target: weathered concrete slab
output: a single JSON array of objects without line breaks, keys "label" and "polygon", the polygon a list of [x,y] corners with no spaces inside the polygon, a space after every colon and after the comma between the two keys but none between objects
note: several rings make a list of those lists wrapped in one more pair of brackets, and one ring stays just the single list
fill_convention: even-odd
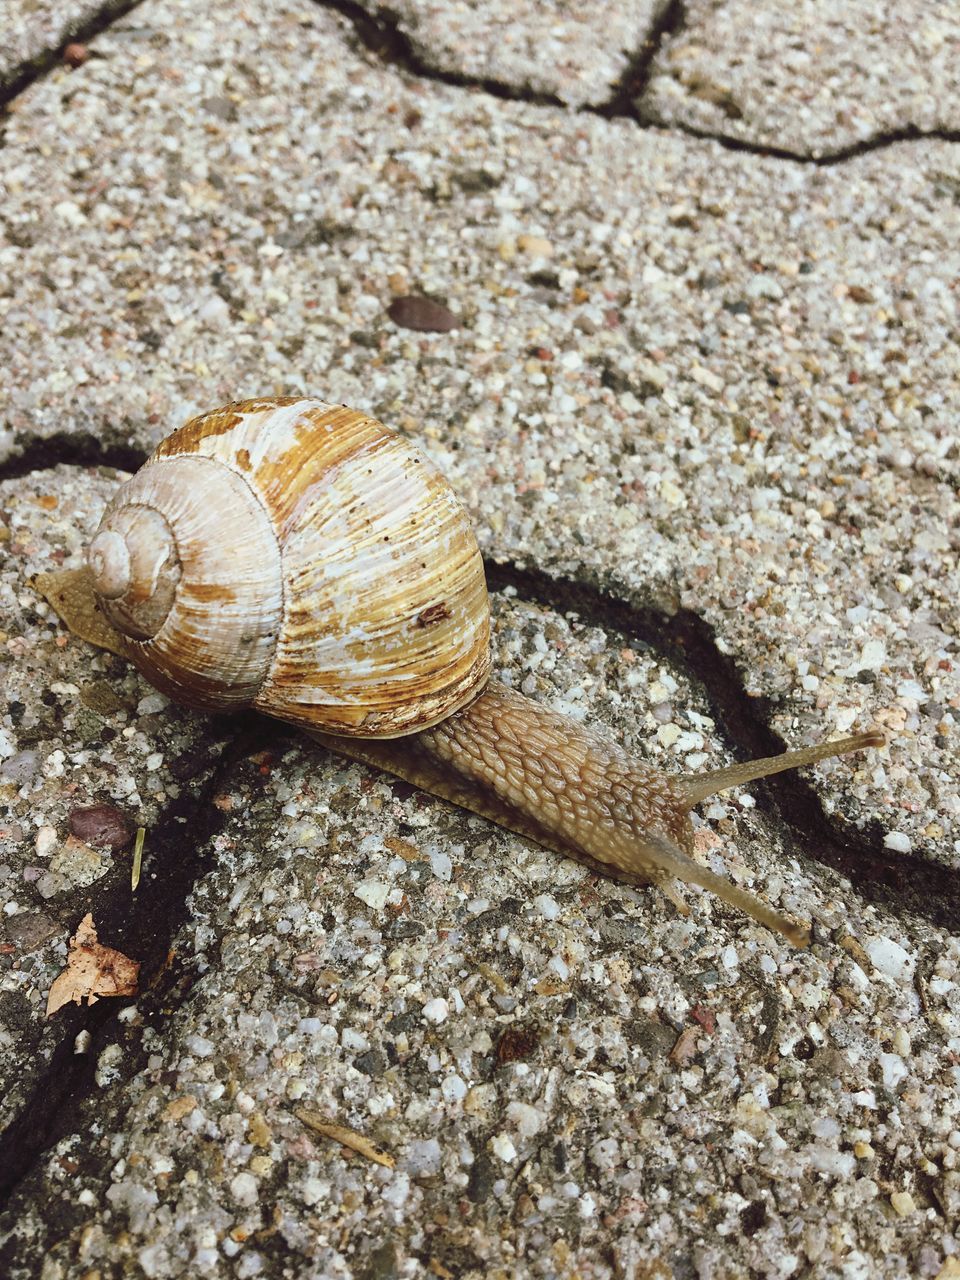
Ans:
[{"label": "weathered concrete slab", "polygon": [[[866,907],[832,874],[788,856],[779,829],[740,799],[712,806],[703,853],[820,924],[817,945],[804,955],[699,894],[685,923],[661,896],[624,889],[474,819],[310,747],[289,743],[281,754],[237,767],[215,799],[227,822],[201,856],[206,865],[172,945],[179,968],[99,1032],[90,1049],[91,1093],[7,1208],[4,1267],[11,1280],[34,1275],[41,1255],[47,1280],[95,1269],[163,1276],[250,1274],[327,1276],[413,1275],[430,1266],[468,1277],[513,1270],[540,1277],[571,1272],[729,1275],[783,1256],[822,1270],[855,1266],[890,1278],[940,1266],[958,1204],[949,1137],[957,1122],[957,1094],[942,1060],[956,1028],[957,941]],[[670,767],[669,723],[709,739],[709,706],[683,677],[614,633],[507,600],[498,602],[494,661],[507,680],[611,725]],[[397,1163],[387,1169],[312,1131],[297,1113],[304,1107],[365,1137]],[[665,687],[677,704],[669,719],[658,702]]]},{"label": "weathered concrete slab", "polygon": [[[340,20],[303,5],[221,8],[216,17],[164,0],[109,32],[79,72],[53,74],[17,102],[1,153],[0,360],[7,371],[3,418],[10,475],[34,461],[143,450],[190,412],[239,395],[307,391],[368,409],[416,436],[447,470],[475,517],[485,551],[541,603],[499,600],[496,668],[530,693],[606,723],[631,746],[681,767],[711,766],[731,744],[716,722],[729,683],[732,731],[767,718],[792,743],[875,722],[892,736],[888,751],[817,769],[813,787],[857,839],[841,878],[817,860],[833,836],[807,803],[793,835],[769,808],[730,798],[706,809],[702,854],[819,925],[814,948],[803,956],[699,894],[687,923],[661,897],[620,889],[482,823],[266,730],[229,728],[235,756],[216,764],[225,730],[154,703],[136,678],[58,638],[26,584],[31,571],[73,556],[112,478],[72,467],[6,481],[2,653],[24,711],[0,717],[11,750],[37,753],[31,778],[7,780],[3,965],[12,1080],[9,1111],[72,1060],[76,1031],[93,1031],[65,1104],[43,1114],[58,1143],[34,1165],[3,1217],[11,1275],[137,1269],[156,1275],[282,1274],[286,1256],[306,1275],[522,1272],[533,1274],[937,1274],[955,1252],[958,1008],[954,873],[957,866],[957,414],[955,146],[901,145],[826,172],[398,75],[356,55]],[[104,1004],[40,1031],[38,1007],[86,905],[103,909],[104,941],[145,957],[149,989],[120,1019]],[[99,859],[104,875],[41,895],[40,828],[64,845],[72,809],[86,798],[110,800],[150,828],[149,892],[130,903],[124,851]],[[306,1105],[369,1135],[399,1158],[393,1173],[307,1135],[293,1108]],[[437,297],[460,321],[443,333],[402,328],[389,313],[398,296]],[[42,914],[56,925],[31,952],[21,944]],[[87,686],[106,686],[120,706],[84,702]],[[178,779],[171,762],[195,751],[196,773]]]},{"label": "weathered concrete slab", "polygon": [[[650,36],[668,0],[633,0],[628,4],[606,0],[586,6],[571,6],[559,0],[521,0],[517,3],[466,5],[449,0],[400,0],[389,8],[390,21],[408,42],[417,61],[440,74],[495,84],[522,93],[551,96],[570,106],[599,105],[607,101],[629,65]],[[361,5],[373,18],[383,19],[384,7],[369,0],[360,0]]]},{"label": "weathered concrete slab", "polygon": [[653,65],[650,82],[639,106],[643,117],[809,156],[824,156],[891,135],[960,129],[960,13],[953,3],[878,3],[862,0],[837,5],[825,0],[805,0],[787,5],[768,0],[688,0],[681,29],[665,41]]},{"label": "weathered concrete slab", "polygon": [[[948,183],[959,153],[951,144],[903,145],[826,174],[638,131],[630,124],[562,114],[402,79],[352,58],[328,14],[273,7],[271,57],[250,61],[264,26],[240,13],[224,34],[170,6],[148,7],[100,43],[103,55],[66,80],[55,75],[26,98],[10,125],[3,161],[8,246],[0,251],[0,359],[11,372],[5,417],[13,447],[71,432],[101,444],[146,446],[191,412],[242,395],[306,390],[369,410],[424,439],[472,507],[487,552],[601,580],[634,599],[685,604],[707,618],[749,672],[750,689],[780,701],[778,727],[801,735],[875,720],[901,738],[897,753],[852,799],[859,814],[880,813],[901,847],[955,860],[956,796],[944,781],[956,770],[954,626],[958,368],[953,291],[960,217]],[[387,316],[395,293],[441,295],[461,323],[447,334],[413,333]],[[184,21],[194,62],[183,64]],[[65,146],[77,159],[72,171],[59,162]]]},{"label": "weathered concrete slab", "polygon": [[132,0],[0,0],[0,96],[33,69],[47,64],[53,55],[61,53],[67,41],[96,24],[108,21],[132,7]]}]

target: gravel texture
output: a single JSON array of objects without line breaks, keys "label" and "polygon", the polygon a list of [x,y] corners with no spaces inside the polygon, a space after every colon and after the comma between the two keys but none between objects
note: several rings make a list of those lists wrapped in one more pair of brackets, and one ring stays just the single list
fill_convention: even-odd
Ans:
[{"label": "gravel texture", "polygon": [[[396,77],[339,47],[343,24],[320,11],[272,6],[270,58],[253,58],[266,33],[248,14],[214,30],[168,5],[143,8],[99,43],[102,56],[73,74],[57,72],[18,103],[2,158],[7,247],[0,249],[0,359],[11,374],[4,423],[10,448],[72,432],[85,441],[143,448],[193,412],[242,395],[306,391],[368,410],[422,438],[469,504],[488,553],[606,582],[621,596],[697,610],[744,665],[749,691],[776,699],[775,728],[800,738],[877,721],[899,746],[849,798],[863,822],[875,814],[898,839],[953,864],[957,856],[956,632],[957,341],[953,279],[960,268],[951,143],[903,144],[826,173],[637,130],[632,124],[559,113]],[[395,295],[437,295],[461,321],[461,328],[430,335],[399,327],[386,313]]]},{"label": "gravel texture", "polygon": [[[79,33],[131,8],[133,0],[0,0],[0,95],[33,69],[47,64],[54,55],[63,53],[64,46]],[[83,56],[78,49],[70,50],[71,59],[78,60]]]},{"label": "gravel texture", "polygon": [[660,49],[639,108],[645,118],[810,156],[823,156],[904,132],[956,131],[960,126],[960,10],[949,0],[927,3],[922,0],[855,0],[839,5],[827,0],[800,0],[786,5],[773,0],[685,0],[683,26]]},{"label": "gravel texture", "polygon": [[[2,1097],[30,1148],[33,1089],[54,1141],[6,1206],[4,1275],[87,1275],[434,1275],[949,1276],[960,1200],[956,1062],[960,1047],[957,938],[927,922],[957,897],[957,648],[957,145],[905,143],[823,170],[401,74],[360,52],[344,19],[286,0],[220,6],[215,20],[184,0],[151,0],[99,38],[82,68],[58,68],[12,104],[0,153],[0,449],[8,460],[0,516],[0,785]],[[31,572],[76,559],[115,474],[67,465],[17,476],[28,463],[136,455],[194,411],[241,396],[305,391],[371,411],[419,439],[465,497],[487,556],[536,573],[546,602],[498,597],[495,667],[527,693],[607,725],[633,749],[681,769],[719,765],[732,745],[717,725],[715,673],[730,659],[742,721],[751,709],[793,744],[877,723],[892,739],[887,750],[818,767],[814,792],[864,850],[854,886],[817,861],[826,827],[791,834],[757,791],[705,804],[700,856],[818,926],[804,955],[696,891],[686,922],[660,894],[631,891],[258,722],[211,722],[170,707],[121,664],[66,639],[28,586]],[[88,908],[105,942],[143,961],[144,996],[118,1017],[107,1001],[45,1025],[42,1001]],[[128,849],[96,848],[74,814],[96,802],[149,829],[144,883],[131,899]],[[880,856],[945,888],[923,917],[869,901]],[[589,609],[567,618],[557,575],[649,612],[644,644]],[[398,1159],[392,1172],[309,1132],[294,1111],[305,1106],[368,1136]],[[700,657],[666,637],[690,613],[717,637]]]},{"label": "gravel texture", "polygon": [[[75,560],[117,482],[115,474],[56,468],[0,485],[0,683],[5,691],[0,726],[0,867],[3,916],[0,925],[0,1045],[0,1127],[21,1112],[63,1035],[63,1027],[44,1022],[45,994],[64,961],[68,936],[88,908],[99,915],[105,900],[123,884],[129,901],[132,839],[120,829],[135,824],[154,829],[166,809],[207,774],[222,745],[213,721],[181,712],[171,715],[166,697],[148,688],[124,662],[70,639],[28,585],[32,572]],[[88,820],[93,805],[109,806],[99,822]]]},{"label": "gravel texture", "polygon": [[[573,107],[606,103],[636,53],[642,50],[668,0],[634,0],[626,5],[615,0],[600,0],[587,6],[572,5],[563,0],[517,0],[511,4],[492,5],[471,0],[399,0],[388,8],[389,21],[406,39],[418,63],[434,72],[480,82],[492,82],[512,90],[554,97]],[[360,0],[361,8],[382,21],[386,7],[370,0]]]},{"label": "gravel texture", "polygon": [[[956,1242],[944,1225],[960,1211],[955,1070],[944,1065],[960,1014],[960,952],[956,940],[863,906],[836,877],[797,862],[748,795],[711,802],[698,841],[703,857],[793,910],[816,915],[819,941],[804,954],[695,891],[685,922],[660,895],[623,888],[399,784],[289,740],[247,755],[220,777],[213,800],[225,822],[201,855],[202,870],[169,950],[176,960],[86,1046],[91,1094],[9,1204],[0,1259],[11,1280],[32,1276],[42,1254],[47,1278],[79,1274],[345,1276],[438,1274],[613,1274],[788,1275],[802,1266],[886,1276],[933,1273]],[[568,713],[615,725],[627,744],[669,769],[722,762],[703,693],[654,654],[596,626],[573,622],[507,597],[495,601],[494,665],[502,677]],[[305,1108],[370,1140],[396,1163],[382,1167],[315,1133],[297,1113]],[[69,698],[64,697],[67,777],[75,775]],[[16,962],[7,983],[23,992],[38,972]],[[182,733],[182,715],[169,709],[156,714],[167,734]],[[152,864],[146,893],[163,892],[164,866]],[[66,947],[62,936],[47,951],[55,968]],[[75,493],[99,482],[76,475]]]}]

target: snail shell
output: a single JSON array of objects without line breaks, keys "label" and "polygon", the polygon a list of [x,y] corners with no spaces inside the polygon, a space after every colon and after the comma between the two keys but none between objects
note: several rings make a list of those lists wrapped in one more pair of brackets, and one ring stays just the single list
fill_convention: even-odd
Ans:
[{"label": "snail shell", "polygon": [[164,440],[144,467],[118,490],[87,553],[94,588],[111,623],[127,637],[130,658],[153,683],[183,703],[202,709],[221,710],[251,704],[275,717],[331,734],[364,737],[396,737],[433,725],[474,699],[486,685],[489,671],[489,610],[481,557],[466,514],[437,468],[408,440],[360,412],[314,400],[291,398],[239,402],[195,418]]},{"label": "snail shell", "polygon": [[[691,807],[710,795],[748,781],[850,751],[884,744],[881,733],[868,732],[703,774],[665,776],[597,733],[488,680],[489,640],[488,603],[480,554],[465,514],[437,469],[405,439],[364,414],[311,399],[246,400],[197,417],[163,441],[145,466],[117,492],[88,551],[88,568],[38,575],[39,588],[78,635],[130,658],[154,684],[190,706],[219,710],[248,704],[300,726],[336,751],[366,761],[629,883],[655,883],[685,912],[675,880],[701,885],[802,947],[809,930],[695,860]],[[415,734],[400,745],[383,739]]]}]

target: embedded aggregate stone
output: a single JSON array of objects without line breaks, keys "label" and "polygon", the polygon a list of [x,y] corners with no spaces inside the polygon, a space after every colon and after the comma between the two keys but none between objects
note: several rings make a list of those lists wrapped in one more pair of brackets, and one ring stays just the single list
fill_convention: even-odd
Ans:
[{"label": "embedded aggregate stone", "polygon": [[62,50],[68,40],[93,20],[122,12],[131,7],[131,0],[12,0],[0,0],[0,95],[22,76],[28,74],[51,55]]},{"label": "embedded aggregate stone", "polygon": [[[588,6],[567,5],[560,0],[514,0],[510,3],[463,4],[450,0],[398,0],[389,7],[389,20],[407,40],[418,62],[426,68],[465,79],[496,83],[519,93],[549,95],[572,107],[606,102],[629,65],[632,52],[642,50],[664,8],[667,0],[637,0],[627,6],[614,0],[597,0]],[[384,7],[372,0],[360,0],[361,5],[373,18],[384,21]]]},{"label": "embedded aggregate stone", "polygon": [[[416,1275],[948,1275],[958,1252],[958,938],[891,906],[871,906],[744,789],[702,805],[697,856],[816,926],[804,954],[694,889],[686,920],[659,894],[628,889],[390,780],[281,735],[212,772],[224,730],[168,704],[118,661],[69,640],[28,586],[34,570],[76,562],[116,475],[64,466],[5,481],[0,509],[0,675],[10,695],[0,717],[1,1091],[5,1120],[21,1116],[57,1050],[77,1048],[87,1082],[0,1216],[3,1275]],[[144,450],[191,413],[245,395],[307,392],[373,412],[423,443],[465,498],[487,556],[589,584],[631,604],[703,617],[775,728],[792,744],[877,723],[891,739],[888,749],[821,765],[808,774],[827,810],[889,852],[957,870],[957,413],[955,144],[903,143],[824,171],[406,75],[358,52],[349,24],[311,4],[221,5],[214,17],[184,0],[150,0],[95,41],[83,67],[57,69],[14,103],[0,151],[0,360],[6,370],[0,444],[15,471],[21,451],[75,440]],[[504,594],[495,599],[497,675],[565,713],[607,725],[630,749],[670,769],[716,768],[730,755],[697,679],[614,629]],[[152,934],[131,930],[127,851],[63,855],[76,807],[111,803],[151,831],[188,801],[178,851],[198,858],[192,895],[170,924],[148,913],[174,868],[149,862],[136,905]],[[108,913],[109,944],[170,955],[139,999],[44,1024],[42,1000],[87,907]],[[459,319],[447,333],[404,331],[388,315],[397,297],[429,297]],[[395,1158],[393,1170],[304,1127],[298,1107],[356,1131]],[[211,806],[219,817],[210,840],[191,839]]]},{"label": "embedded aggregate stone", "polygon": [[771,0],[685,0],[683,24],[663,42],[653,63],[650,79],[637,106],[642,118],[718,134],[754,145],[775,147],[815,158],[894,135],[956,131],[960,124],[960,10],[949,0],[931,4],[923,0],[849,0],[840,6],[828,0],[802,0],[786,5]]}]

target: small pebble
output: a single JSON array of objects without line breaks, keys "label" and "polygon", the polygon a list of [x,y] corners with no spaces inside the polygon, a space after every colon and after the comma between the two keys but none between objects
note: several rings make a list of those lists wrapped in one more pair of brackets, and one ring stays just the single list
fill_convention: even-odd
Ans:
[{"label": "small pebble", "polygon": [[904,1217],[908,1216],[916,1211],[916,1205],[911,1193],[907,1191],[902,1191],[891,1194],[890,1201],[894,1210],[900,1217]]},{"label": "small pebble", "polygon": [[51,825],[45,824],[38,829],[35,839],[35,851],[37,856],[41,858],[50,858],[57,846],[57,836],[56,829]]},{"label": "small pebble", "polygon": [[230,1181],[230,1192],[236,1202],[247,1207],[253,1206],[257,1203],[259,1192],[259,1185],[256,1178],[250,1172],[240,1172]]},{"label": "small pebble", "polygon": [[102,848],[118,851],[130,843],[134,833],[134,823],[126,814],[115,806],[106,803],[72,810],[68,816],[70,833],[96,848]]},{"label": "small pebble", "polygon": [[894,940],[884,937],[875,937],[865,942],[864,949],[875,968],[890,978],[901,981],[907,978],[913,966],[913,960],[907,951]]},{"label": "small pebble", "polygon": [[372,880],[360,882],[354,890],[354,895],[373,910],[382,910],[386,903],[392,889],[391,884],[380,881]]},{"label": "small pebble", "polygon": [[435,998],[427,1001],[423,1006],[422,1013],[425,1020],[435,1024],[439,1024],[446,1020],[449,1015],[449,1005],[446,999],[440,998]]},{"label": "small pebble", "polygon": [[410,295],[393,299],[387,310],[388,315],[398,326],[420,332],[448,332],[458,327],[459,320],[446,306],[426,297]]},{"label": "small pebble", "polygon": [[491,1150],[496,1157],[509,1164],[517,1158],[517,1152],[512,1140],[506,1133],[501,1133],[493,1137],[491,1144]]}]

